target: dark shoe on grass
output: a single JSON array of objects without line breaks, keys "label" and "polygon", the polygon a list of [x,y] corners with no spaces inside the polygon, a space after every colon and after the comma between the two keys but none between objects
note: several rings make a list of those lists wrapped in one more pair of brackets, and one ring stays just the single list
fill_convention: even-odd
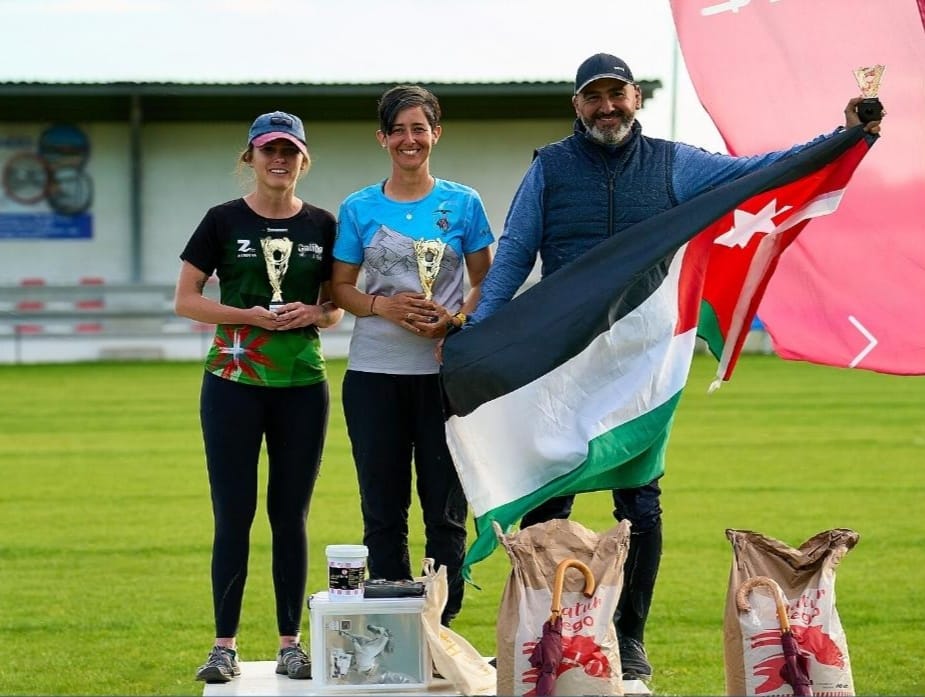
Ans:
[{"label": "dark shoe on grass", "polygon": [[648,682],[652,677],[652,668],[647,658],[646,650],[641,642],[631,637],[619,637],[619,647],[623,676],[623,680],[637,680]]},{"label": "dark shoe on grass", "polygon": [[210,652],[206,662],[197,670],[196,679],[208,683],[226,683],[230,681],[241,673],[236,650],[218,646],[214,646]]}]

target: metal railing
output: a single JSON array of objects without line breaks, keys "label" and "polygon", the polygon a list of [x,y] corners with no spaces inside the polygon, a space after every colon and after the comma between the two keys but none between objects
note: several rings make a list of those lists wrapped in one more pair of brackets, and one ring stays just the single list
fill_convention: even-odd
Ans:
[{"label": "metal railing", "polygon": [[[0,363],[62,362],[87,360],[166,359],[188,360],[204,357],[211,342],[215,326],[179,317],[174,312],[174,286],[166,284],[50,284],[0,285]],[[345,356],[353,323],[348,316],[338,327],[321,332],[326,355],[333,357]],[[218,284],[210,281],[203,292],[209,297],[218,298]]]}]

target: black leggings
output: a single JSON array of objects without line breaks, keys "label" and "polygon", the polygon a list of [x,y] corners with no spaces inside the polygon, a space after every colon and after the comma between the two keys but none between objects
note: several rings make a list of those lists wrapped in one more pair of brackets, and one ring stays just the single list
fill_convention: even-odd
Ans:
[{"label": "black leggings", "polygon": [[364,526],[364,542],[368,546],[370,577],[395,580],[411,578],[412,574],[408,545],[408,521],[412,484],[412,459],[425,530],[425,555],[448,569],[448,599],[442,615],[442,623],[447,626],[460,610],[465,591],[461,571],[466,545],[467,503],[446,443],[445,426],[438,375],[393,375],[347,370],[343,385],[343,405],[358,477]]},{"label": "black leggings", "polygon": [[250,530],[256,511],[258,492],[258,462],[262,440],[266,437],[268,461],[267,511],[272,533],[272,567],[279,635],[299,635],[307,574],[307,545],[306,522],[312,493],[319,469],[328,417],[329,392],[326,381],[307,386],[280,388],[240,384],[206,373],[202,384],[200,409],[215,527],[212,555],[212,586],[216,637],[232,637],[237,635],[248,563]]},{"label": "black leggings", "polygon": [[[615,508],[612,515],[619,521],[626,519],[632,524],[628,554],[624,566],[624,577],[622,591],[614,617],[618,635],[634,638],[643,643],[645,626],[653,597],[662,551],[662,525],[659,482],[658,479],[638,488],[613,490],[612,495]],[[526,514],[521,521],[521,528],[556,518],[569,518],[575,495],[552,498]]]}]

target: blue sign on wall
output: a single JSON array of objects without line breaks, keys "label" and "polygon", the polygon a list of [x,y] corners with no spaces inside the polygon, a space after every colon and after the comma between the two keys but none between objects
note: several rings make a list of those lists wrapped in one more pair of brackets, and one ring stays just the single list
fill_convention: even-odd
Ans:
[{"label": "blue sign on wall", "polygon": [[0,213],[0,239],[92,239],[92,216],[88,213],[82,213],[71,216],[51,213],[35,213],[31,214],[9,213]]}]

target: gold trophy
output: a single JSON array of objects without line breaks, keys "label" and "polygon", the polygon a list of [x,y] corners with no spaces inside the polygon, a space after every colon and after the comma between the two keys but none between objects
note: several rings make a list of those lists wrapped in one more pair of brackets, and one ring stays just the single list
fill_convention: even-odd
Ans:
[{"label": "gold trophy", "polygon": [[426,299],[431,300],[433,296],[433,287],[440,270],[441,261],[447,244],[439,240],[418,240],[413,242],[421,285]]},{"label": "gold trophy", "polygon": [[852,72],[864,98],[857,106],[858,116],[862,123],[878,120],[882,118],[883,112],[882,104],[878,98],[880,84],[885,67],[882,63],[873,66],[857,68]]},{"label": "gold trophy", "polygon": [[287,271],[293,245],[292,241],[287,238],[273,238],[267,237],[260,240],[266,265],[268,277],[272,292],[271,299],[268,307],[270,311],[277,312],[284,303],[281,288],[282,281]]}]

